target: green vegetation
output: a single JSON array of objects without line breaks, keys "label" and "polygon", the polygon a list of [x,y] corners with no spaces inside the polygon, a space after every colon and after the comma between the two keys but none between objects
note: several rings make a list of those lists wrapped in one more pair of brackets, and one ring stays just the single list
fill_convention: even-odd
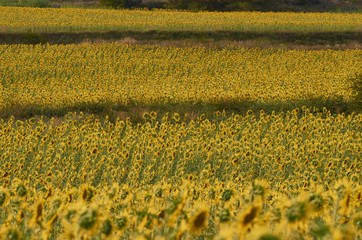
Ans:
[{"label": "green vegetation", "polygon": [[44,8],[51,7],[51,1],[49,0],[11,0],[13,1],[5,0],[0,0],[0,6],[4,6],[21,7],[29,7]]},{"label": "green vegetation", "polygon": [[100,4],[104,6],[115,8],[130,8],[139,7],[142,2],[141,0],[99,0]]}]

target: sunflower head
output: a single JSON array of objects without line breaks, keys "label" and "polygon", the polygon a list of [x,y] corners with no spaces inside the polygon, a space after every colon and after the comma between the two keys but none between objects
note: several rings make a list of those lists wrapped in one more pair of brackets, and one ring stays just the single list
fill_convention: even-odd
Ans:
[{"label": "sunflower head", "polygon": [[150,114],[147,112],[143,113],[143,116],[142,116],[144,120],[146,120],[150,119]]},{"label": "sunflower head", "polygon": [[95,191],[90,185],[86,184],[82,187],[82,190],[80,191],[81,199],[85,202],[91,202],[91,201],[95,194]]},{"label": "sunflower head", "polygon": [[115,223],[118,230],[123,230],[127,225],[127,223],[128,221],[126,216],[122,216],[117,218],[116,217]]},{"label": "sunflower head", "polygon": [[312,207],[314,211],[320,211],[322,209],[325,202],[322,196],[318,193],[315,193],[310,195],[308,200]]},{"label": "sunflower head", "polygon": [[106,219],[103,223],[101,229],[101,233],[107,236],[108,236],[112,233],[112,229],[113,229],[112,223],[110,219]]},{"label": "sunflower head", "polygon": [[151,119],[155,120],[157,117],[157,113],[153,111],[149,114]]},{"label": "sunflower head", "polygon": [[5,236],[5,239],[10,240],[18,240],[22,239],[22,237],[21,233],[18,229],[13,227],[8,227],[10,228],[5,228],[4,230],[0,231],[0,235],[3,236]]},{"label": "sunflower head", "polygon": [[99,148],[95,147],[91,150],[91,155],[97,155],[98,153],[98,149]]},{"label": "sunflower head", "polygon": [[24,197],[26,196],[28,192],[23,183],[19,183],[16,188],[16,192],[19,197]]},{"label": "sunflower head", "polygon": [[230,200],[233,194],[233,190],[231,189],[225,189],[222,194],[222,200],[225,202]]},{"label": "sunflower head", "polygon": [[225,223],[223,222],[227,222],[231,220],[231,216],[230,212],[228,208],[223,208],[220,213],[219,216],[219,218],[220,222]]},{"label": "sunflower head", "polygon": [[41,217],[43,212],[43,204],[42,202],[38,202],[36,205],[36,208],[35,217],[38,222]]},{"label": "sunflower head", "polygon": [[285,214],[286,217],[288,222],[290,223],[294,223],[300,221],[306,217],[307,215],[307,205],[305,202],[301,201],[295,201],[297,202],[292,203],[290,207],[286,209]]},{"label": "sunflower head", "polygon": [[208,211],[206,210],[202,210],[196,214],[195,215],[190,221],[189,231],[192,233],[200,233],[202,230],[206,225],[207,221]]},{"label": "sunflower head", "polygon": [[80,214],[78,224],[79,222],[79,227],[86,230],[91,229],[95,224],[97,215],[97,211],[91,208],[88,208]]},{"label": "sunflower head", "polygon": [[244,229],[251,225],[252,223],[257,217],[262,208],[262,206],[253,204],[246,208],[246,209],[241,215],[240,220],[240,224],[243,229]]}]

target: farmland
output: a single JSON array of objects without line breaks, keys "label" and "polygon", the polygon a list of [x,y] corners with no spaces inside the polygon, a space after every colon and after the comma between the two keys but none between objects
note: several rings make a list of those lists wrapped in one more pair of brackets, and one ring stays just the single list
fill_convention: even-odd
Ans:
[{"label": "farmland", "polygon": [[188,109],[208,105],[228,105],[248,101],[257,106],[278,105],[290,108],[311,105],[310,101],[336,101],[351,102],[353,98],[350,78],[354,78],[361,68],[361,50],[335,51],[294,51],[246,49],[235,49],[213,50],[202,48],[186,48],[138,46],[119,44],[81,45],[30,45],[8,46],[4,45],[0,47],[0,77],[2,81],[2,97],[0,104],[0,111],[5,116],[16,115],[24,117],[29,116],[33,113],[40,115],[64,114],[68,111],[82,111],[125,110],[132,105],[148,109],[185,105]]},{"label": "farmland", "polygon": [[164,31],[216,31],[220,30],[229,31],[269,31],[316,32],[355,31],[361,31],[360,21],[362,22],[362,14],[324,13],[271,13],[251,12],[217,13],[204,12],[198,13],[162,10],[156,11],[135,10],[137,11],[125,10],[79,9],[51,9],[4,7],[0,7],[0,20],[1,32],[25,32],[29,31],[36,32],[55,32],[60,31],[64,32],[81,31],[124,31],[128,30],[137,31],[145,31],[149,30]]},{"label": "farmland", "polygon": [[[222,112],[217,112],[212,122],[202,116],[186,125],[183,121],[184,116],[176,114],[160,117],[154,112],[144,114],[145,123],[134,125],[129,120],[103,123],[83,115],[69,114],[60,126],[54,127],[52,122],[44,122],[31,119],[25,122],[10,120],[1,124],[2,137],[1,164],[0,172],[3,180],[0,220],[6,228],[33,238],[37,236],[69,238],[87,236],[134,238],[138,236],[157,237],[184,236],[188,238],[200,234],[205,237],[230,236],[249,237],[263,230],[282,239],[289,239],[293,235],[328,236],[343,234],[352,237],[360,231],[361,211],[360,160],[362,139],[361,134],[361,116],[332,116],[326,110],[317,115],[312,110],[303,108],[284,114],[271,115],[261,114],[258,120],[250,111],[246,116],[235,115],[227,118]],[[325,233],[313,233],[322,229],[327,229]],[[194,216],[199,216],[200,220],[192,220]]]},{"label": "farmland", "polygon": [[7,43],[0,46],[0,239],[256,239],[260,240],[313,239],[362,239],[361,121],[361,80],[362,52],[360,48],[330,50],[295,50],[280,48],[246,48],[231,44],[224,47],[189,46],[185,47],[169,46],[105,41],[74,44],[14,44],[5,36],[19,33],[20,39],[49,34],[106,34],[112,31],[122,34],[126,31],[150,34],[162,32],[167,35],[194,33],[223,35],[219,31],[227,31],[231,34],[293,34],[307,36],[352,33],[352,37],[360,33],[361,14],[323,13],[280,13],[238,12],[226,13],[167,11],[84,9],[47,9],[0,7],[0,30]]}]

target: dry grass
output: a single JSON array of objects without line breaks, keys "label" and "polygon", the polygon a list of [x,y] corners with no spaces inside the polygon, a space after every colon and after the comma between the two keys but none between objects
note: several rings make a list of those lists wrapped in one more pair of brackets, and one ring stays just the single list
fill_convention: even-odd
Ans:
[{"label": "dry grass", "polygon": [[222,40],[216,41],[211,39],[203,41],[189,40],[137,40],[131,37],[127,37],[119,40],[92,39],[88,39],[78,44],[98,44],[116,42],[116,43],[132,45],[147,45],[165,47],[174,47],[185,48],[196,47],[215,48],[219,49],[229,47],[245,48],[249,49],[253,48],[268,49],[311,50],[335,50],[362,49],[362,44],[357,41],[345,44],[336,44],[332,45],[328,44],[324,45],[320,44],[315,45],[311,45],[292,43],[274,43],[269,41],[263,40],[257,41],[259,40],[234,41],[228,40]]},{"label": "dry grass", "polygon": [[228,41],[230,40],[214,41],[212,40],[200,42],[196,41],[174,40],[137,40],[128,37],[118,41],[109,41],[101,39],[97,39],[93,41],[86,41],[89,43],[94,44],[98,44],[108,42],[115,42],[123,44],[136,45],[153,45],[163,47],[197,47],[214,48],[237,47],[245,48],[276,49],[306,50],[337,50],[358,49],[362,49],[362,44],[356,41],[348,44],[322,45],[321,44],[315,45],[310,45],[291,43],[274,43],[267,41],[257,41],[253,40],[239,41]]}]

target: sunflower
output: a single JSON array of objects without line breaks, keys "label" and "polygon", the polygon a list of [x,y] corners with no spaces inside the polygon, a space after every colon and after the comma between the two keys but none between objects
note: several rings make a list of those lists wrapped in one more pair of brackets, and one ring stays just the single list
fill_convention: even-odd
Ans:
[{"label": "sunflower", "polygon": [[183,198],[181,201],[176,204],[175,208],[176,208],[170,216],[169,216],[167,224],[169,226],[173,226],[173,225],[179,217],[181,214],[185,205],[185,202],[186,198]]},{"label": "sunflower", "polygon": [[[255,182],[252,183],[250,189],[250,196],[252,200],[260,200],[264,201],[266,194],[268,190],[268,183],[266,180],[260,179],[256,179]],[[261,199],[258,199],[259,198]]]},{"label": "sunflower", "polygon": [[97,208],[97,206],[92,206],[88,207],[83,204],[79,204],[79,210],[75,220],[78,229],[77,233],[81,236],[86,237],[94,236],[96,232],[100,229],[100,217],[99,219],[100,214]]},{"label": "sunflower", "polygon": [[58,214],[57,213],[55,214],[50,218],[46,224],[46,229],[49,231],[47,232],[51,232],[53,229],[53,227],[55,223],[59,218]]},{"label": "sunflower", "polygon": [[177,122],[180,121],[180,115],[177,113],[175,113],[172,118],[173,120]]},{"label": "sunflower", "polygon": [[349,168],[350,171],[354,170],[356,166],[355,163],[352,163]]},{"label": "sunflower", "polygon": [[5,188],[0,186],[0,207],[5,206],[10,202],[10,195],[9,191]]},{"label": "sunflower", "polygon": [[22,233],[15,227],[11,226],[9,227],[4,227],[4,228],[0,230],[0,236],[2,240],[5,235],[5,239],[12,240],[18,240],[22,239]]},{"label": "sunflower", "polygon": [[246,208],[241,214],[239,218],[239,234],[240,236],[244,236],[247,231],[252,227],[254,221],[255,221],[259,214],[262,208],[261,202],[256,204],[252,204],[247,207]]},{"label": "sunflower", "polygon": [[237,229],[234,225],[230,224],[224,224],[222,225],[221,226],[219,232],[216,238],[217,239],[227,240],[231,240],[235,239],[235,236],[237,236]]},{"label": "sunflower", "polygon": [[354,202],[355,208],[360,207],[362,203],[362,186],[359,186],[356,190],[355,198]]},{"label": "sunflower", "polygon": [[344,196],[339,203],[340,203],[340,212],[342,215],[346,215],[348,211],[350,208],[352,200],[352,196],[351,192],[347,190],[344,194]]},{"label": "sunflower", "polygon": [[157,117],[157,113],[153,111],[149,114],[151,119],[155,120]]},{"label": "sunflower", "polygon": [[258,226],[254,228],[253,228],[250,233],[248,233],[245,237],[245,239],[256,240],[281,240],[280,236],[274,233],[272,233],[273,231],[270,227],[262,226]]},{"label": "sunflower", "polygon": [[17,178],[13,180],[15,186],[16,186],[15,190],[17,195],[18,196],[22,198],[25,198],[28,194],[28,190],[25,186],[24,182]]},{"label": "sunflower", "polygon": [[306,202],[302,201],[294,201],[285,211],[285,216],[288,222],[289,223],[293,224],[306,219],[308,215],[308,205]]},{"label": "sunflower", "polygon": [[241,215],[240,220],[240,224],[242,228],[244,228],[250,225],[255,220],[259,213],[261,209],[261,206],[257,205],[250,205]]},{"label": "sunflower", "polygon": [[41,200],[34,204],[33,215],[33,216],[29,223],[30,226],[35,227],[36,225],[40,225],[41,227],[41,220],[43,213],[43,200],[42,202]]},{"label": "sunflower", "polygon": [[24,210],[20,210],[16,218],[16,219],[17,224],[21,224],[19,223],[23,222],[25,215]]},{"label": "sunflower", "polygon": [[113,148],[114,147],[110,146],[107,148],[107,152],[108,154],[112,152]]},{"label": "sunflower", "polygon": [[352,218],[352,221],[355,228],[356,232],[362,233],[362,214],[361,212],[357,212],[359,213],[354,214]]},{"label": "sunflower", "polygon": [[108,218],[106,218],[103,222],[101,227],[101,231],[102,235],[106,236],[104,237],[108,237],[110,236],[112,232],[114,227],[113,228],[112,221]]},{"label": "sunflower", "polygon": [[91,150],[91,155],[97,155],[98,153],[98,149],[99,148],[95,147]]},{"label": "sunflower", "polygon": [[202,229],[206,226],[208,214],[208,210],[205,209],[200,211],[191,218],[189,224],[189,231],[194,234],[201,233]]},{"label": "sunflower", "polygon": [[150,119],[150,117],[149,113],[146,112],[142,114],[144,115],[142,116],[144,120],[146,120]]},{"label": "sunflower", "polygon": [[182,219],[179,229],[176,235],[176,240],[181,240],[184,233],[187,229],[187,224],[185,220],[186,219]]},{"label": "sunflower", "polygon": [[239,161],[239,159],[238,158],[234,158],[232,161],[233,166],[234,165],[237,165]]}]

